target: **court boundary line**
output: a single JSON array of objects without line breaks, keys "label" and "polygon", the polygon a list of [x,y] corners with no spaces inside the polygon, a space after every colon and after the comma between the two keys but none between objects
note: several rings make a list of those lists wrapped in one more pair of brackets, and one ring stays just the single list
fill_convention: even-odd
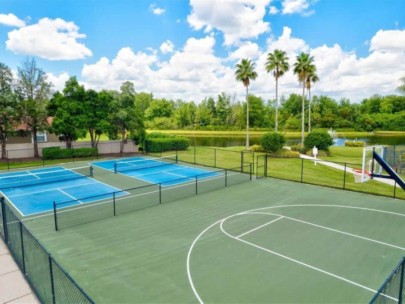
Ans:
[{"label": "court boundary line", "polygon": [[[328,227],[297,219],[292,217],[287,216],[281,216],[285,218],[285,219],[301,223],[312,226],[330,231],[349,236],[356,238],[362,239],[368,241],[382,245],[398,249],[404,251],[405,251],[405,248],[392,244],[384,242],[374,239],[355,234]],[[279,216],[281,215],[273,213],[259,212],[250,212],[247,214],[261,214],[266,215],[264,214]]]},{"label": "court boundary line", "polygon": [[73,199],[75,201],[80,202],[78,203],[83,204],[83,202],[71,195],[59,188],[57,188],[57,190],[69,197]]},{"label": "court boundary line", "polygon": [[284,216],[279,216],[279,217],[264,224],[252,229],[237,236],[236,238],[239,238],[246,235],[258,230],[273,223],[278,221],[284,218]]},{"label": "court boundary line", "polygon": [[345,278],[317,267],[300,261],[282,254],[267,248],[261,246],[256,244],[234,236],[230,234],[224,229],[223,228],[223,223],[228,219],[225,219],[220,222],[220,228],[223,233],[229,237],[243,243],[261,250],[272,254],[282,258],[300,265],[322,273],[335,278],[341,280],[345,282],[372,292],[375,294],[378,291],[361,284]]},{"label": "court boundary line", "polygon": [[[252,209],[237,213],[224,218],[217,221],[207,227],[197,235],[197,236],[193,241],[188,251],[186,261],[186,265],[187,275],[189,283],[194,295],[201,304],[204,303],[196,288],[192,277],[191,270],[191,258],[192,252],[195,246],[205,233],[221,222],[233,217],[248,214],[255,211],[261,210],[281,208],[300,207],[321,207],[338,208],[357,209],[355,210],[369,211],[386,214],[389,214],[398,216],[405,217],[405,214],[395,212],[376,209],[350,206],[317,204],[297,204],[295,205],[282,205],[270,206]],[[365,286],[364,287],[375,294],[377,291]],[[384,296],[389,297],[385,293]],[[358,284],[362,287],[364,285]]]}]

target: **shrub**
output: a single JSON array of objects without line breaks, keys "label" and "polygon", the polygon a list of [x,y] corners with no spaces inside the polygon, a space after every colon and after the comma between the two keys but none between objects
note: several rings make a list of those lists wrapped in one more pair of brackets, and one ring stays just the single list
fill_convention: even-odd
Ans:
[{"label": "shrub", "polygon": [[348,147],[364,147],[365,143],[361,141],[345,141],[345,146]]},{"label": "shrub", "polygon": [[268,132],[263,135],[260,140],[261,145],[264,151],[269,152],[275,152],[281,150],[285,142],[285,138],[282,134],[274,132]]},{"label": "shrub", "polygon": [[287,149],[283,149],[278,151],[271,155],[274,157],[283,158],[298,158],[300,157],[300,153],[296,151],[292,151]]},{"label": "shrub", "polygon": [[325,131],[314,131],[310,133],[307,136],[304,141],[304,146],[307,150],[311,149],[315,146],[320,150],[328,150],[329,146],[333,145],[333,140],[331,136]]},{"label": "shrub", "polygon": [[90,157],[97,156],[98,154],[98,149],[96,148],[85,148],[69,149],[58,147],[47,147],[49,148],[44,148],[42,151],[43,157],[45,160],[58,159],[62,159],[78,157]]},{"label": "shrub", "polygon": [[258,145],[254,144],[256,145],[252,145],[251,147],[251,151],[254,152],[263,152],[263,150],[262,146]]},{"label": "shrub", "polygon": [[[178,137],[171,135],[159,133],[151,133],[147,137],[145,141],[145,150],[148,152],[162,152],[166,151],[187,150],[190,143],[188,138]],[[162,134],[164,136],[160,138],[158,134]],[[152,137],[149,136],[153,134]]]}]

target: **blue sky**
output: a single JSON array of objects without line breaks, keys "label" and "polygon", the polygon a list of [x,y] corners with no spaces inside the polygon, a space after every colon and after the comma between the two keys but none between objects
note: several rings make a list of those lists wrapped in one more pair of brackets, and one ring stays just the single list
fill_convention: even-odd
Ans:
[{"label": "blue sky", "polygon": [[[260,77],[252,83],[251,92],[266,99],[274,98],[274,80],[264,69],[266,54],[276,48],[286,49],[292,66],[296,55],[303,51],[309,51],[314,56],[320,80],[314,87],[314,94],[324,94],[336,98],[348,98],[355,103],[374,94],[393,94],[400,78],[405,76],[405,0],[399,0],[170,0],[165,1],[97,0],[2,0],[0,6],[0,60],[14,70],[29,56],[37,58],[38,64],[47,72],[56,89],[61,89],[69,76],[76,76],[87,88],[104,89],[117,89],[124,80],[133,81],[137,90],[150,92],[159,97],[199,101],[203,98],[225,92],[239,99],[243,99],[243,86],[235,82],[233,74],[235,64],[242,58],[251,58],[255,63]],[[300,93],[296,76],[290,70],[280,81],[280,94]]]}]

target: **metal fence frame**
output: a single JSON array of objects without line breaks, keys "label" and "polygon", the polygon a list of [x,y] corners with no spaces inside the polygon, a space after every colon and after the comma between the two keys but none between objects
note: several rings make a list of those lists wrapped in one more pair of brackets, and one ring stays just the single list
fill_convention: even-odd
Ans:
[{"label": "metal fence frame", "polygon": [[39,300],[43,303],[50,303],[54,304],[59,303],[95,303],[88,295],[63,268],[45,248],[33,235],[30,231],[19,219],[12,210],[6,203],[4,197],[0,197],[1,217],[0,236],[4,241],[24,276]]},{"label": "metal fence frame", "polygon": [[405,297],[405,279],[404,275],[405,271],[405,257],[403,257],[399,263],[391,273],[382,285],[374,296],[369,303],[372,304],[386,303],[390,303],[403,304]]}]

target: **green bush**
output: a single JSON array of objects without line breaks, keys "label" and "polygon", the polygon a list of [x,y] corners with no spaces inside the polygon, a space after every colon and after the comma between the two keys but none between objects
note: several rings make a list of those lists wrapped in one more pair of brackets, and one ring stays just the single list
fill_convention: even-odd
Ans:
[{"label": "green bush", "polygon": [[93,157],[98,155],[98,149],[96,148],[85,148],[69,149],[58,147],[50,147],[42,149],[43,159],[47,160],[56,159],[64,159],[78,157],[76,158],[85,157]]},{"label": "green bush", "polygon": [[300,157],[300,153],[297,151],[292,151],[287,149],[283,149],[281,150],[280,150],[271,155],[271,156],[279,158],[298,158]]},{"label": "green bush", "polygon": [[282,149],[285,142],[285,138],[283,134],[278,133],[274,132],[268,132],[263,135],[260,140],[261,145],[264,151],[269,152],[274,152],[278,151]]},{"label": "green bush", "polygon": [[251,146],[251,151],[254,152],[263,152],[263,150],[262,146],[256,144]]},{"label": "green bush", "polygon": [[181,137],[174,137],[154,138],[156,137],[149,138],[149,136],[148,136],[145,141],[145,150],[148,152],[161,152],[170,151],[183,150],[187,150],[189,146],[189,139]]},{"label": "green bush", "polygon": [[304,146],[307,150],[311,149],[315,146],[320,150],[328,150],[329,146],[333,145],[333,140],[331,136],[325,131],[316,130],[308,134],[304,141]]},{"label": "green bush", "polygon": [[361,141],[345,141],[345,146],[348,147],[364,147],[365,143]]}]

